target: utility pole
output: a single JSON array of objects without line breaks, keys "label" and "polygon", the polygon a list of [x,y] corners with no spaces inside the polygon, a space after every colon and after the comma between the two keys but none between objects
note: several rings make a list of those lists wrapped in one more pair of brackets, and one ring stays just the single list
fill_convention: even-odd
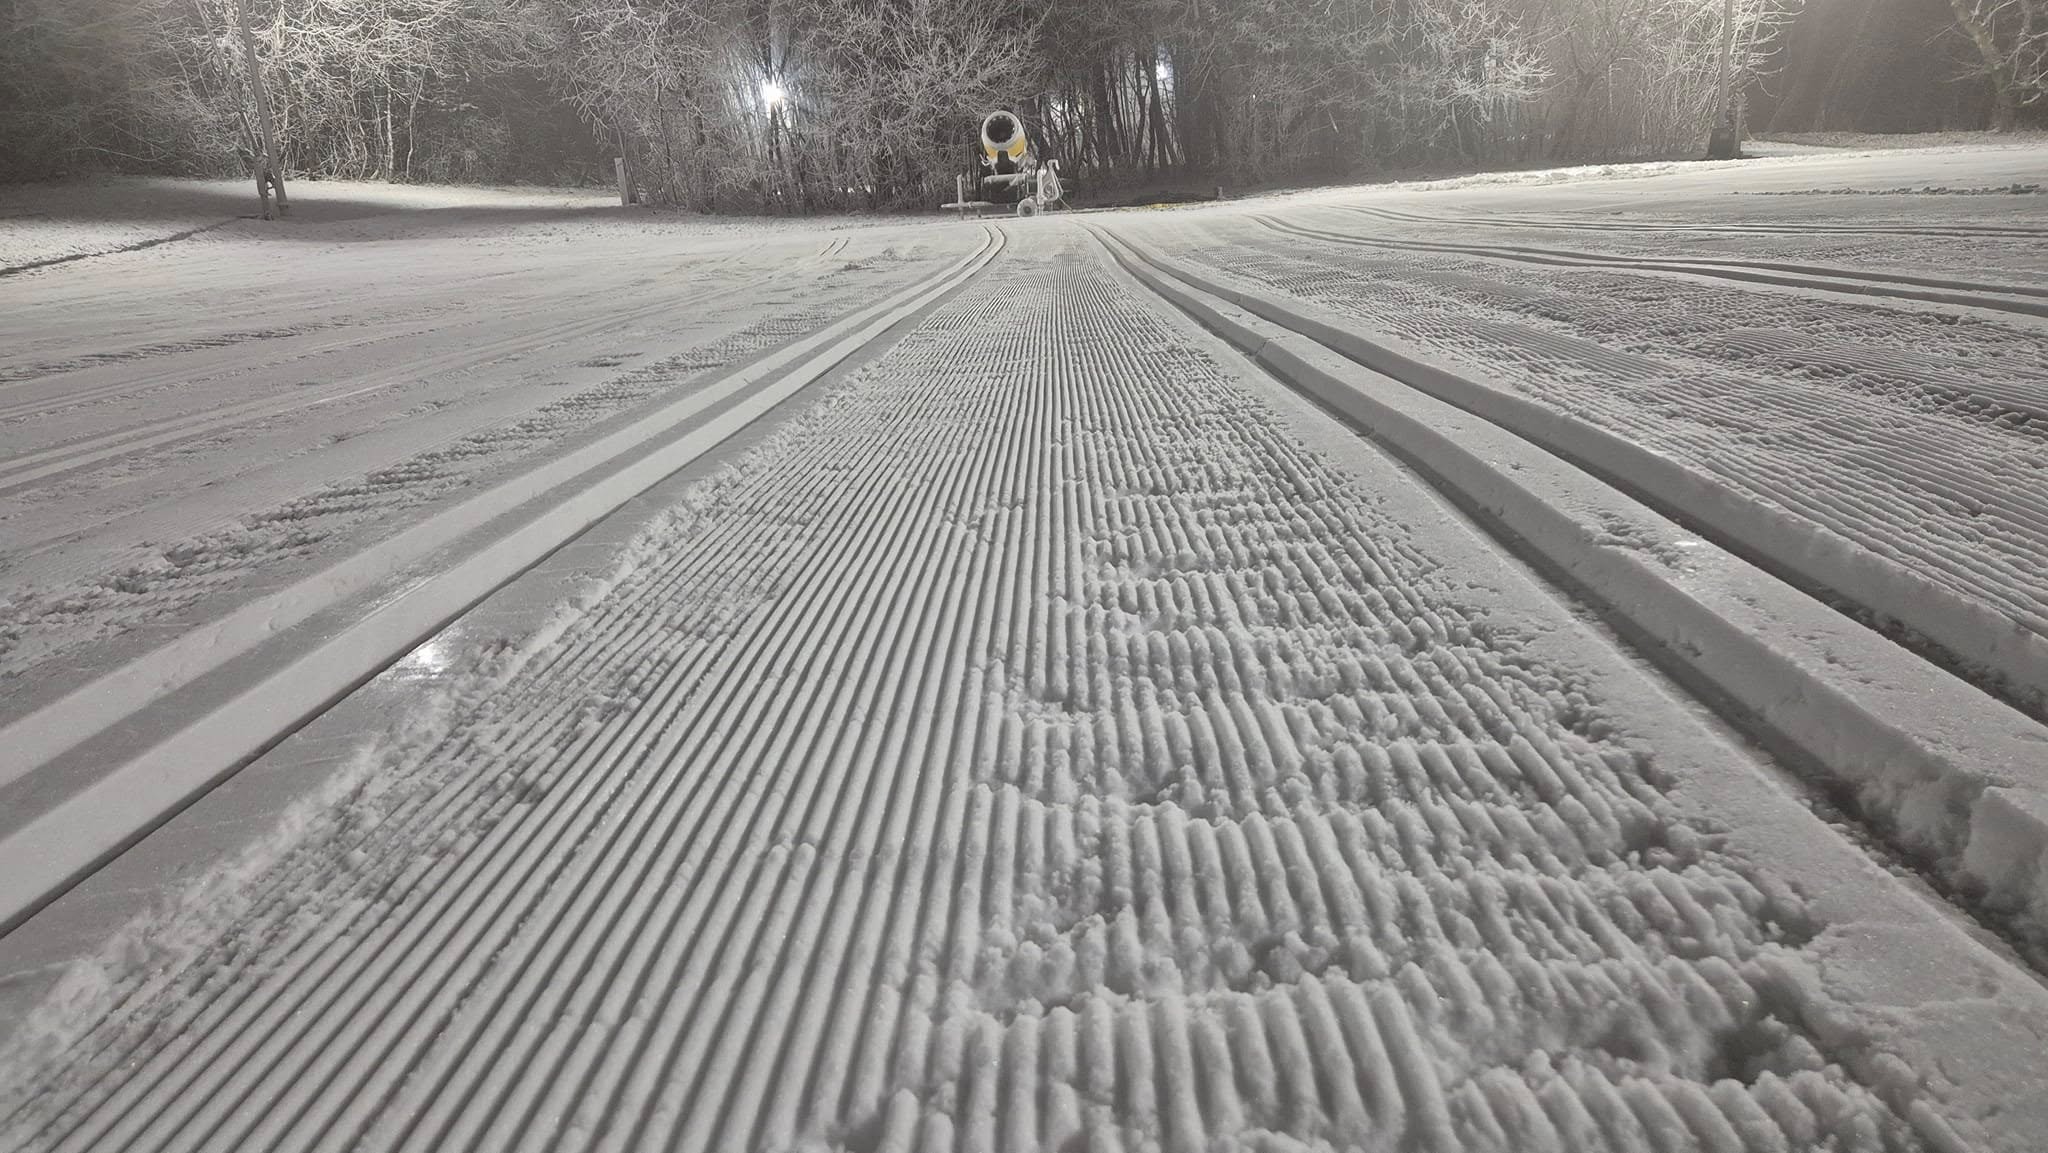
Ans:
[{"label": "utility pole", "polygon": [[1708,145],[1708,159],[1734,159],[1738,153],[1740,143],[1734,122],[1731,67],[1734,32],[1734,0],[1723,0],[1722,13],[1722,39],[1718,69],[1716,114]]},{"label": "utility pole", "polygon": [[240,33],[245,52],[247,73],[256,106],[261,150],[257,183],[263,219],[273,219],[270,196],[273,187],[276,195],[276,212],[278,216],[289,216],[289,206],[279,167],[267,94],[262,80],[255,39],[250,25],[246,0],[234,0]]}]

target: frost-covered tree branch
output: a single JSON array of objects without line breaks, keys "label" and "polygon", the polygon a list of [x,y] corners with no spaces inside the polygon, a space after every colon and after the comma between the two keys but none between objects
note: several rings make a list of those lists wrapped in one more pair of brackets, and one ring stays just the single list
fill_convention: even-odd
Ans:
[{"label": "frost-covered tree branch", "polygon": [[[1017,110],[1035,141],[1085,187],[1199,176],[1269,181],[1383,165],[1673,155],[1696,148],[1714,112],[1722,0],[1132,0],[1117,5],[1031,0],[251,0],[265,81],[288,170],[398,180],[487,172],[529,146],[481,93],[529,95],[580,121],[584,156],[626,156],[651,196],[690,205],[795,211],[838,206],[930,203],[970,161],[975,123],[997,105]],[[121,155],[132,166],[218,172],[242,164],[249,95],[222,0],[8,0],[0,79],[11,149],[53,156]],[[2039,0],[1959,0],[2004,38],[2011,69],[2040,71]],[[1738,70],[1756,69],[1782,10],[1777,0],[1736,0]]]}]

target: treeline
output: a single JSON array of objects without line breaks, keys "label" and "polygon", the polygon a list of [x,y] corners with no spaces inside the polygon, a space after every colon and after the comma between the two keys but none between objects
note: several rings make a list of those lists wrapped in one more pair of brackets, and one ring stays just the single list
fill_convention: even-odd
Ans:
[{"label": "treeline", "polygon": [[[337,177],[455,182],[596,179],[599,151],[580,117],[561,102],[544,75],[509,54],[512,6],[453,0],[247,0],[287,172]],[[254,113],[239,36],[236,0],[0,0],[0,177],[33,178],[86,169],[220,176],[249,172],[255,150]]]},{"label": "treeline", "polygon": [[[936,203],[967,167],[980,114],[999,105],[1019,111],[1038,144],[1083,188],[1193,179],[1279,181],[1437,163],[1495,164],[1632,158],[1697,152],[1720,105],[1724,45],[1737,82],[1770,76],[1791,0],[351,0],[246,0],[288,172],[397,180],[598,180],[621,154],[646,196],[705,209],[793,210]],[[0,0],[0,156],[16,179],[88,166],[208,174],[247,172],[254,141],[234,0]]]},{"label": "treeline", "polygon": [[1806,0],[1797,17],[1782,29],[1771,57],[1771,69],[1752,86],[1752,125],[1759,131],[1911,132],[1956,129],[2006,128],[2041,119],[2048,110],[2048,3],[2043,0]]}]

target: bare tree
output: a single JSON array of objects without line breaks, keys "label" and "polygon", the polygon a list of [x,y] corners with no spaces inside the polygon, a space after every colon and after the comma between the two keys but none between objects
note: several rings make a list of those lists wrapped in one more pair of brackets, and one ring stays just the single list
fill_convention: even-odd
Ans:
[{"label": "bare tree", "polygon": [[2048,101],[2048,5],[2041,0],[1948,0],[1957,25],[1977,52],[1979,62],[1975,74],[1989,79],[1993,92],[1993,129],[2006,132],[2015,127],[2021,110]]},{"label": "bare tree", "polygon": [[271,110],[260,67],[255,38],[250,26],[246,0],[235,0],[235,9],[240,40],[244,50],[248,82],[256,112],[258,153],[256,179],[262,216],[266,220],[273,219],[272,194],[276,194],[276,215],[289,215],[289,205],[280,170]]},{"label": "bare tree", "polygon": [[[474,86],[516,78],[547,89],[635,172],[650,197],[700,207],[801,211],[825,207],[928,203],[964,162],[980,114],[999,104],[1020,112],[1039,146],[1090,185],[1200,178],[1274,180],[1382,165],[1671,155],[1697,146],[1729,85],[1716,79],[1721,40],[1730,33],[1729,73],[1753,73],[1781,0],[1708,0],[1122,0],[1114,5],[1018,0],[246,0],[254,51],[239,36],[236,0],[0,0],[12,14],[0,50],[0,105],[21,108],[0,130],[31,148],[116,158],[131,166],[212,171],[270,152],[272,172],[411,179],[424,140],[431,174],[484,171],[518,147],[496,111],[466,98]],[[2029,0],[1953,0],[1973,7],[2015,76],[2040,72]],[[247,99],[259,90],[273,118],[269,150]],[[127,61],[115,84],[94,61]]]}]

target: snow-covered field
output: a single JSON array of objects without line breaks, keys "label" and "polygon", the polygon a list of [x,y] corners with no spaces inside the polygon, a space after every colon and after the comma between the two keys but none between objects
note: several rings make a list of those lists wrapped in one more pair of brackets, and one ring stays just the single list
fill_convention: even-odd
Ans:
[{"label": "snow-covered field", "polygon": [[[231,235],[262,229],[252,184],[240,181],[110,177],[90,182],[61,182],[0,187],[0,273],[166,243],[227,228]],[[508,215],[531,218],[583,215],[616,201],[602,193],[576,190],[449,188],[338,181],[294,183],[287,190],[296,224],[325,224],[383,217],[382,226],[404,235],[421,232],[422,212],[449,218],[487,219],[497,228]]]},{"label": "snow-covered field", "polygon": [[[2048,155],[2026,147],[1815,157],[1296,195],[1199,209],[1008,222],[709,223],[508,192],[322,217],[314,184],[290,225],[250,223],[0,278],[0,730],[49,756],[0,755],[0,866],[35,842],[37,821],[206,721],[267,752],[247,768],[192,766],[191,805],[0,937],[0,1149],[743,1149],[2028,1150],[2047,1127],[2048,737],[2032,672],[2048,631],[2048,199],[1887,191],[2025,185]],[[357,654],[379,677],[309,722],[235,704],[305,649],[401,604],[436,566],[489,566],[496,520],[347,590],[326,579],[699,393],[742,406],[808,357],[820,378],[536,568],[506,563],[448,630]],[[1559,507],[1591,530],[1541,538],[1393,423],[1356,429],[1307,400],[1257,342],[1316,357],[1398,355],[1369,386],[1454,405],[1525,448],[1474,465],[1613,491],[1636,519]],[[1725,612],[1751,643],[1822,650],[1761,701],[1596,575],[1608,553],[1696,604],[1702,564],[1749,606],[1807,603],[1823,622],[1781,638]],[[1243,356],[1134,268],[1184,269],[1265,319]],[[269,639],[241,650],[179,641],[274,603]],[[538,531],[568,488],[506,505],[506,531]],[[1933,708],[1824,711],[1883,686]],[[48,718],[103,716],[105,731],[58,731]]]}]

